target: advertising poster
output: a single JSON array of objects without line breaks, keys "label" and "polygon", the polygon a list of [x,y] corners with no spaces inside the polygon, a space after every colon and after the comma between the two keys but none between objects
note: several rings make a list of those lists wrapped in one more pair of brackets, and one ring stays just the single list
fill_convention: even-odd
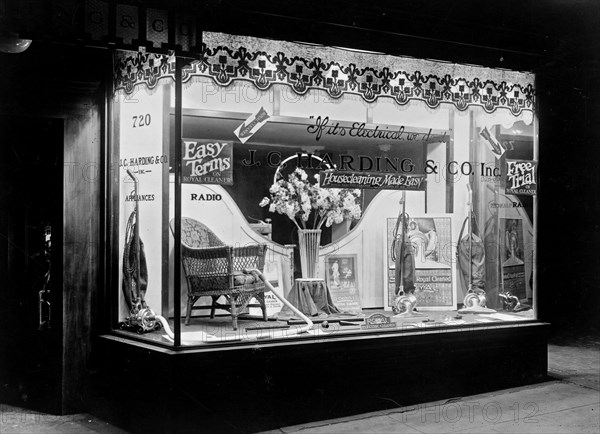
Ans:
[{"label": "advertising poster", "polygon": [[524,255],[523,223],[521,219],[514,218],[510,219],[501,218],[500,221],[500,227],[504,230],[501,237],[502,267],[503,289],[520,298],[526,298],[526,279]]},{"label": "advertising poster", "polygon": [[358,284],[357,265],[357,255],[333,255],[326,258],[326,274],[328,287],[330,291],[333,303],[340,311],[357,314],[362,313]]},{"label": "advertising poster", "polygon": [[197,139],[184,139],[181,140],[183,148],[182,153],[183,158],[182,165],[182,182],[190,184],[210,184],[233,185],[233,169],[232,165],[233,145],[232,141],[221,141]]},{"label": "advertising poster", "polygon": [[[452,262],[453,254],[453,249],[451,229],[452,221],[451,216],[437,217],[430,216],[424,217],[409,217],[405,239],[412,247],[414,254],[415,265],[414,284],[418,307],[432,310],[439,309],[455,308],[456,302]],[[386,249],[387,266],[386,270],[387,308],[391,308],[394,299],[396,295],[395,269],[396,265],[392,258],[392,248],[397,218],[387,218]]]}]

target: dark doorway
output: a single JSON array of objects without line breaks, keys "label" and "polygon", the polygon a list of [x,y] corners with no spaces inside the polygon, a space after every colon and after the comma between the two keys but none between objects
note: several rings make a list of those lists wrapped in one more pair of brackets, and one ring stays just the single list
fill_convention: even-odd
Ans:
[{"label": "dark doorway", "polygon": [[[62,176],[63,120],[59,119],[7,116],[1,116],[0,121],[0,283],[0,380],[0,401],[55,413],[60,390],[61,333],[62,318],[59,314],[60,304],[60,294],[47,285],[50,292],[45,298],[50,304],[52,311],[51,321],[40,325],[38,306],[39,302],[39,291],[43,288],[53,255],[48,253],[49,247],[60,253],[62,202]],[[51,279],[50,285],[55,282],[55,288],[62,288],[56,284],[61,279]],[[60,264],[53,263],[52,271],[60,270]],[[46,244],[47,235],[50,230],[51,247]],[[42,319],[47,320],[47,308]]]}]

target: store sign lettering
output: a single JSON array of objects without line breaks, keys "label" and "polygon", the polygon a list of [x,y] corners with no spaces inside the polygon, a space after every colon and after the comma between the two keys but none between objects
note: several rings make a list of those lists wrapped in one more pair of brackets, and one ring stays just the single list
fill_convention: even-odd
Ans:
[{"label": "store sign lettering", "polygon": [[374,189],[416,190],[421,191],[425,189],[426,179],[426,175],[412,175],[384,173],[362,172],[323,171],[319,173],[321,186],[329,188]]},{"label": "store sign lettering", "polygon": [[[376,172],[412,173],[416,167],[411,158],[386,157],[372,157],[363,155],[357,156],[346,154],[341,154],[334,157],[327,153],[317,154],[313,154],[302,152],[297,152],[295,165],[300,168],[318,170],[327,170],[333,168],[337,168],[342,171],[363,171],[367,172],[373,170]],[[281,166],[285,158],[279,151],[271,151],[266,155],[265,162],[268,167],[276,168]],[[261,166],[262,162],[256,159],[256,149],[248,149],[248,157],[242,160],[243,166]]]},{"label": "store sign lettering", "polygon": [[168,155],[164,154],[163,155],[147,156],[142,156],[127,158],[123,158],[119,160],[119,167],[136,167],[149,165],[160,164],[164,164],[168,163]]},{"label": "store sign lettering", "polygon": [[232,142],[218,142],[206,140],[192,139],[183,139],[183,167],[182,171],[183,179],[183,183],[206,184],[218,184],[233,185],[232,166],[232,152],[233,146]]},{"label": "store sign lettering", "polygon": [[136,195],[134,194],[130,194],[125,197],[125,201],[129,202],[130,201],[140,202],[143,201],[154,201],[155,199],[155,195],[153,194],[140,194]]},{"label": "store sign lettering", "polygon": [[506,160],[506,186],[505,193],[510,194],[535,195],[537,191],[536,175],[537,161],[527,160]]},{"label": "store sign lettering", "polygon": [[230,157],[218,158],[226,144],[224,143],[214,143],[202,144],[192,141],[184,141],[184,161],[185,165],[190,167],[190,176],[200,176],[218,170],[228,169],[231,166]]},{"label": "store sign lettering", "polygon": [[499,203],[493,202],[489,205],[491,209],[506,208],[522,208],[525,206],[521,203],[512,201],[514,202],[503,203]]},{"label": "store sign lettering", "polygon": [[381,130],[379,124],[373,128],[369,128],[365,122],[354,122],[351,127],[340,126],[339,122],[331,123],[328,116],[323,117],[319,116],[317,117],[311,116],[310,119],[314,119],[314,124],[307,126],[307,132],[314,135],[317,142],[325,135],[338,136],[342,137],[347,136],[360,138],[373,139],[412,141],[419,140],[428,140],[431,136],[432,128],[426,133],[422,133],[405,131],[405,127],[401,126],[396,129],[392,130],[386,128]]},{"label": "store sign lettering", "polygon": [[223,197],[219,194],[200,194],[192,193],[190,196],[190,200],[195,201],[221,201]]}]

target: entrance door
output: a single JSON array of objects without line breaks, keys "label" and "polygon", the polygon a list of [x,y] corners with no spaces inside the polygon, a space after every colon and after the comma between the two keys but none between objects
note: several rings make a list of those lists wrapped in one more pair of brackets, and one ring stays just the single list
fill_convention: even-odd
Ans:
[{"label": "entrance door", "polygon": [[[43,294],[42,319],[40,323],[39,293],[43,289],[52,260],[51,248],[57,252],[61,252],[62,196],[62,170],[63,120],[59,119],[1,116],[0,122],[0,402],[51,412],[58,412],[61,380],[61,351],[62,329],[60,309],[61,293],[51,288],[52,280],[44,288],[50,292]],[[56,264],[56,253],[52,267],[60,270],[60,264]],[[60,288],[59,281],[55,279],[55,288]]]}]

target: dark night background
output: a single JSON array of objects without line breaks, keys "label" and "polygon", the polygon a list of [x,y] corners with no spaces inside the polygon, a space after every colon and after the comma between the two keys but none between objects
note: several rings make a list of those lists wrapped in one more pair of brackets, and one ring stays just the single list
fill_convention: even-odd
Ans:
[{"label": "dark night background", "polygon": [[[538,311],[538,318],[551,324],[553,332],[564,330],[596,330],[600,313],[600,163],[599,122],[600,106],[600,2],[591,0],[417,1],[355,1],[285,2],[274,0],[245,3],[228,0],[193,1],[170,0],[120,2],[174,10],[200,16],[199,24],[206,30],[375,51],[390,54],[535,72],[539,123],[539,142]],[[34,285],[41,276],[26,274],[28,257],[16,252],[10,240],[26,245],[31,256],[39,250],[34,240],[43,220],[54,220],[53,227],[60,227],[62,169],[55,161],[60,161],[62,121],[81,114],[89,105],[102,100],[104,85],[109,76],[110,52],[104,48],[85,47],[76,37],[65,35],[52,36],[48,22],[33,23],[40,37],[22,54],[0,54],[0,284],[0,365],[8,362],[11,349],[19,348],[24,339],[39,339],[26,331],[29,315],[36,312]],[[53,4],[81,5],[80,1],[44,1],[39,4],[50,17],[65,14]],[[106,315],[101,309],[106,301],[98,297],[92,308],[92,335]],[[0,0],[0,33],[14,25],[5,18],[11,2]],[[60,354],[48,354],[47,365],[59,364]],[[38,368],[25,366],[22,375],[27,376]],[[52,248],[60,251],[60,230]],[[55,350],[60,352],[61,335],[57,332]],[[34,168],[40,176],[31,179]]]}]

